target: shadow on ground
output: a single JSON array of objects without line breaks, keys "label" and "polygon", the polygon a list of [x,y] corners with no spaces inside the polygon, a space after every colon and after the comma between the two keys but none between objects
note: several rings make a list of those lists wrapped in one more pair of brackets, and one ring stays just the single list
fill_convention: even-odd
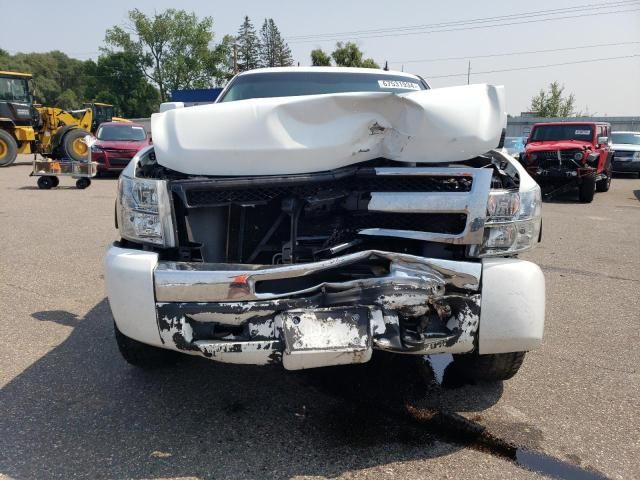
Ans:
[{"label": "shadow on ground", "polygon": [[[146,478],[169,477],[236,478],[286,478],[296,475],[335,476],[350,470],[451,454],[462,447],[455,442],[440,441],[436,434],[388,413],[401,408],[405,400],[402,376],[373,365],[287,374],[278,367],[250,367],[217,364],[207,360],[188,357],[173,369],[144,373],[125,364],[116,350],[108,305],[104,299],[81,319],[65,311],[36,312],[32,317],[75,327],[68,339],[19,375],[0,391],[1,418],[0,423],[0,472],[14,478]],[[481,410],[499,401],[503,386],[466,386],[449,391],[434,387],[433,378],[424,378],[421,401],[436,407],[446,404],[449,409]]]}]

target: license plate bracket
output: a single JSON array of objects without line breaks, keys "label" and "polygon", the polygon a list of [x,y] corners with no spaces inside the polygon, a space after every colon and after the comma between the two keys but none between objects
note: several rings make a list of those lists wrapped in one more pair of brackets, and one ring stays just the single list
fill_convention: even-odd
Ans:
[{"label": "license plate bracket", "polygon": [[286,369],[294,370],[324,366],[358,363],[363,363],[371,359],[372,349],[372,343],[369,324],[370,312],[366,307],[336,307],[332,308],[309,310],[293,310],[282,313],[282,333],[284,340],[283,364]]}]

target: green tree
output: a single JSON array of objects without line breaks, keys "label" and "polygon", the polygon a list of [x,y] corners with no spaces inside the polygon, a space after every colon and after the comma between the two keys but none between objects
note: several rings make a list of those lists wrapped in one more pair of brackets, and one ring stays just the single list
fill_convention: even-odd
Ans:
[{"label": "green tree", "polygon": [[95,67],[95,74],[91,92],[93,94],[91,100],[113,104],[118,115],[129,118],[146,117],[158,109],[160,99],[158,90],[147,81],[134,56],[129,52],[114,52],[104,54],[100,56]]},{"label": "green tree", "polygon": [[363,53],[355,43],[351,42],[341,43],[343,42],[337,42],[335,50],[333,51],[331,55],[337,66],[350,67],[380,68],[372,58],[363,59]]},{"label": "green tree", "polygon": [[81,101],[86,98],[86,91],[92,80],[90,65],[94,62],[74,59],[59,51],[53,51],[46,53],[18,53],[14,55],[0,55],[0,70],[8,70],[33,73],[33,92],[36,102],[50,106],[55,106],[67,109],[80,108]]},{"label": "green tree", "polygon": [[269,24],[270,28],[273,33],[273,39],[275,59],[275,66],[282,67],[293,66],[294,62],[290,48],[282,36],[273,19],[269,19]]},{"label": "green tree", "polygon": [[248,16],[245,16],[244,20],[239,29],[236,40],[237,44],[237,67],[238,71],[245,71],[261,67],[260,66],[260,43],[254,27]]},{"label": "green tree", "polygon": [[235,75],[234,66],[234,47],[236,40],[234,36],[230,35],[225,35],[219,44],[214,49],[213,54],[210,60],[211,64],[210,69],[213,73],[213,82],[214,86],[223,86]]},{"label": "green tree", "polygon": [[531,103],[530,110],[540,117],[569,117],[575,115],[575,99],[574,94],[564,95],[564,86],[561,86],[556,80],[549,85],[548,91],[541,89],[539,93],[531,99]]},{"label": "green tree", "polygon": [[205,87],[210,85],[214,67],[213,52],[208,48],[213,39],[212,18],[207,16],[200,21],[195,14],[181,10],[169,9],[149,17],[139,10],[135,9],[128,12],[130,24],[126,29],[119,25],[107,30],[105,37],[108,53],[112,47],[132,55],[143,74],[158,88],[161,100],[166,101],[171,91],[176,89]]},{"label": "green tree", "polygon": [[378,69],[381,67],[371,58],[365,58],[360,65],[360,67],[365,68],[371,68]]},{"label": "green tree", "polygon": [[311,51],[311,61],[313,66],[331,66],[331,56],[325,53],[322,49],[318,48]]}]

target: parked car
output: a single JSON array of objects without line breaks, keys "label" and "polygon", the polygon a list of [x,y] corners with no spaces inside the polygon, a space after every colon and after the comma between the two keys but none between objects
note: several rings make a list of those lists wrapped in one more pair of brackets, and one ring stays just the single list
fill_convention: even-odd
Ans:
[{"label": "parked car", "polygon": [[515,158],[519,159],[521,154],[525,149],[525,137],[505,137],[504,146],[508,154]]},{"label": "parked car", "polygon": [[578,187],[579,201],[588,203],[593,200],[595,191],[604,192],[609,191],[612,174],[612,149],[610,143],[610,127],[609,123],[593,122],[568,122],[564,123],[538,123],[533,126],[525,148],[524,162],[528,171],[541,186],[546,197]]},{"label": "parked car", "polygon": [[640,177],[640,132],[624,131],[619,132],[612,132],[612,146],[614,153],[612,167],[614,173],[634,173]]},{"label": "parked car", "polygon": [[96,132],[96,141],[91,149],[91,158],[98,163],[98,173],[111,172],[119,172],[124,169],[139,150],[147,146],[151,143],[150,139],[146,133],[143,125],[132,123],[106,122],[101,124]]},{"label": "parked car", "polygon": [[515,375],[527,351],[541,345],[545,306],[544,277],[538,265],[515,257],[538,243],[541,221],[541,189],[518,162],[498,149],[506,120],[503,87],[476,85],[433,89],[417,75],[375,69],[303,67],[264,69],[241,73],[233,78],[214,104],[166,110],[151,117],[154,145],[140,151],[120,176],[116,210],[120,239],[109,248],[105,260],[106,287],[115,323],[115,337],[122,356],[132,365],[149,368],[173,363],[178,352],[222,362],[259,365],[278,364],[289,370],[368,362],[376,349],[381,354],[413,354],[450,353],[467,376],[474,381],[502,381]]}]

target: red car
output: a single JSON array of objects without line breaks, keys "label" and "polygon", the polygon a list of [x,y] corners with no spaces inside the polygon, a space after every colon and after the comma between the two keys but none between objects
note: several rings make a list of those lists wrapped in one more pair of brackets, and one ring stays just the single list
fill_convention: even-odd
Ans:
[{"label": "red car", "polygon": [[106,122],[101,124],[96,133],[97,142],[92,146],[92,160],[98,163],[98,173],[111,172],[118,172],[124,169],[137,152],[151,143],[151,138],[147,135],[143,126],[139,124],[118,122]]},{"label": "red car", "polygon": [[526,144],[523,162],[528,171],[540,185],[546,197],[577,187],[580,201],[588,203],[592,201],[595,191],[604,192],[609,190],[612,173],[612,151],[610,137],[610,124],[601,122],[565,122],[561,123],[540,123],[534,125]]}]

